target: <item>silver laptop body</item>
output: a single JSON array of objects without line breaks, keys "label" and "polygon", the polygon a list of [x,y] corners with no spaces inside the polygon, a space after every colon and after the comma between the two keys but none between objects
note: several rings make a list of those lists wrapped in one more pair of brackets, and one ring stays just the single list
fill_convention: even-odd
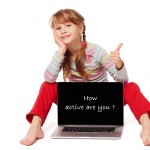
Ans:
[{"label": "silver laptop body", "polygon": [[57,88],[58,90],[58,125],[52,134],[51,138],[80,138],[115,139],[120,139],[122,134],[124,122],[123,105],[124,107],[123,100],[123,82],[58,82]]}]

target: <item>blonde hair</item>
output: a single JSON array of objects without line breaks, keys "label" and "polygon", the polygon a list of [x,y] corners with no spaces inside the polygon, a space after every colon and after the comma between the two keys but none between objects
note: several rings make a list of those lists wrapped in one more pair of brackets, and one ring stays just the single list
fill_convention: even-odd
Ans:
[{"label": "blonde hair", "polygon": [[[83,28],[82,38],[83,42],[86,42],[85,27],[84,21],[84,17],[76,11],[72,9],[62,9],[53,14],[50,20],[50,24],[51,28],[54,28],[54,25],[58,23],[72,22],[73,23],[78,26],[79,26],[83,25],[84,29]],[[85,70],[84,61],[86,57],[85,50],[86,46],[83,46],[77,55],[75,62],[77,70],[81,76],[84,80],[88,80],[88,75]],[[65,82],[67,77],[68,79],[68,77],[70,73],[71,68],[70,63],[70,58],[69,60],[70,55],[69,51],[66,51],[64,60],[62,64],[63,72],[63,77]]]}]

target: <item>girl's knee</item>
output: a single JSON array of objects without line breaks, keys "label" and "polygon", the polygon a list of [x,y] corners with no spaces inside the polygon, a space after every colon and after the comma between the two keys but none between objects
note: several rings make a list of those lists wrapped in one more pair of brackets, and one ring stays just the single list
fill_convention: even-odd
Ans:
[{"label": "girl's knee", "polygon": [[42,84],[40,89],[51,89],[52,87],[52,89],[57,87],[57,82],[51,83],[44,81]]},{"label": "girl's knee", "polygon": [[43,87],[56,86],[57,82],[51,83],[44,81],[41,86]]},{"label": "girl's knee", "polygon": [[57,90],[57,82],[51,83],[44,81],[41,86],[40,91],[40,93],[43,93],[50,96],[51,97],[53,97],[53,99],[57,99],[58,95]]},{"label": "girl's knee", "polygon": [[132,91],[133,92],[137,90],[140,90],[139,86],[134,82],[130,82],[126,84],[125,84],[124,88],[125,92],[127,90],[128,91]]}]

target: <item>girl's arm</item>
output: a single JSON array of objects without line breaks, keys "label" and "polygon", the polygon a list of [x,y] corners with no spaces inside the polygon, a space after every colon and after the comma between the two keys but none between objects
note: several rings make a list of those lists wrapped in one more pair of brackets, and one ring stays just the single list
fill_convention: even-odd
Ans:
[{"label": "girl's arm", "polygon": [[59,49],[56,53],[55,51],[54,57],[53,55],[51,62],[46,69],[44,73],[44,77],[47,82],[51,83],[56,82],[56,80],[61,69],[62,63],[64,59],[67,48],[65,44],[59,39],[54,29],[53,28],[53,33],[54,39],[56,44],[58,45]]},{"label": "girl's arm", "polygon": [[51,83],[56,82],[56,80],[61,69],[61,66],[65,56],[61,55],[58,50],[57,52],[54,53],[56,54],[54,54],[50,63],[47,67],[44,73],[44,77],[47,82]]},{"label": "girl's arm", "polygon": [[112,57],[111,59],[110,56],[104,49],[100,47],[100,54],[99,52],[98,58],[100,62],[100,63],[109,73],[114,79],[115,81],[120,82],[127,83],[128,81],[128,74],[125,66],[122,60],[120,61],[122,61],[122,65],[121,66],[119,62],[118,64],[120,65],[117,69],[117,65],[112,61]]}]

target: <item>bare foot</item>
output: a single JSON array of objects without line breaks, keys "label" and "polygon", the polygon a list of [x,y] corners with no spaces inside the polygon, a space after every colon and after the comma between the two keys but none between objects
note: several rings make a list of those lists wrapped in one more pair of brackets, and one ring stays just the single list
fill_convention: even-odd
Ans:
[{"label": "bare foot", "polygon": [[148,123],[147,124],[142,126],[142,128],[141,135],[140,135],[143,141],[143,144],[146,146],[150,146],[150,122]]},{"label": "bare foot", "polygon": [[42,130],[40,125],[38,124],[31,124],[30,128],[27,134],[24,139],[23,139],[19,142],[24,145],[29,146],[35,143],[37,139],[40,139],[44,137],[44,132]]},{"label": "bare foot", "polygon": [[150,146],[150,119],[148,114],[147,113],[142,115],[141,116],[139,120],[141,124],[142,128],[141,134],[140,135],[143,141],[143,144],[146,146]]}]

